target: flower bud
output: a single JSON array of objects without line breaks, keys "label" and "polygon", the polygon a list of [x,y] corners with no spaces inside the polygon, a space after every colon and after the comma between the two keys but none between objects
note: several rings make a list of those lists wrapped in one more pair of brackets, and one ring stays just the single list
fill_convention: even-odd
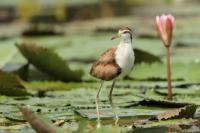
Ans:
[{"label": "flower bud", "polygon": [[166,15],[156,16],[156,20],[155,22],[157,31],[165,46],[168,47],[171,45],[172,35],[173,30],[175,25],[175,20],[174,16],[173,16],[170,14]]}]

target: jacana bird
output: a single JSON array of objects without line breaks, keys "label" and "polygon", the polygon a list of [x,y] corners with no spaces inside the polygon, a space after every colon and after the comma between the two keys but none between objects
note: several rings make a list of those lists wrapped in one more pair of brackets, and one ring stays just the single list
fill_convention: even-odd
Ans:
[{"label": "jacana bird", "polygon": [[113,89],[115,85],[116,80],[124,77],[128,75],[131,71],[133,69],[134,63],[135,58],[133,49],[132,44],[132,34],[133,34],[131,29],[127,27],[122,27],[124,28],[120,28],[118,32],[118,35],[112,37],[111,40],[118,38],[120,38],[120,42],[118,46],[115,46],[108,49],[103,53],[100,57],[92,66],[90,73],[92,76],[97,78],[100,79],[100,87],[96,96],[96,99],[95,104],[96,102],[97,120],[99,127],[100,125],[99,103],[99,95],[104,82],[105,81],[113,81],[111,87],[109,95],[109,102],[113,111],[115,115],[115,125],[118,121],[118,116],[114,109],[114,105],[112,99],[112,95]]}]

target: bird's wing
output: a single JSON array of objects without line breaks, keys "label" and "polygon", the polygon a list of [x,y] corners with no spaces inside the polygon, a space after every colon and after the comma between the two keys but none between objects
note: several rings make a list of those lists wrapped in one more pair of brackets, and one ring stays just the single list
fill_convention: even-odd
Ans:
[{"label": "bird's wing", "polygon": [[95,77],[98,78],[102,79],[103,80],[111,80],[113,79],[121,73],[121,71],[120,67],[116,64],[115,57],[115,52],[117,48],[118,47],[113,47],[109,49],[103,53],[100,57],[93,65],[90,71],[90,74]]}]

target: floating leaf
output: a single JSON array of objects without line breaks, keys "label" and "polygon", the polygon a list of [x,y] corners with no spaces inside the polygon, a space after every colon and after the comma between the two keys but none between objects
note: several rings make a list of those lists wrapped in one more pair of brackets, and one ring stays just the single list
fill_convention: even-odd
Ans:
[{"label": "floating leaf", "polygon": [[24,83],[27,87],[27,88],[35,90],[45,90],[43,91],[52,90],[69,90],[79,88],[96,88],[94,87],[98,84],[96,83],[91,83],[87,82],[89,83],[85,82],[81,83],[71,82],[67,83],[60,81],[34,81],[32,82],[24,82]]},{"label": "floating leaf", "polygon": [[20,78],[24,79],[22,80],[27,80],[28,78],[29,71],[28,73],[29,69],[29,64],[28,63],[24,65],[19,68],[18,70],[12,72],[15,74],[20,76]]},{"label": "floating leaf", "polygon": [[154,117],[150,118],[152,120],[165,120],[175,118],[192,118],[194,115],[196,111],[197,107],[196,105],[188,105],[184,107],[183,107],[173,110],[162,113],[159,114]]},{"label": "floating leaf", "polygon": [[4,72],[0,70],[0,93],[4,95],[13,96],[21,96],[30,95],[26,90],[19,77],[15,75],[10,73]]},{"label": "floating leaf", "polygon": [[155,39],[159,37],[152,31],[141,31],[138,33],[138,37],[141,38]]},{"label": "floating leaf", "polygon": [[29,70],[29,64],[28,63],[23,65],[19,64],[8,64],[3,67],[2,70],[10,73],[13,73],[19,76],[21,79],[26,80],[27,80],[29,71],[28,68]]},{"label": "floating leaf", "polygon": [[199,132],[199,126],[195,124],[198,120],[192,119],[188,119],[182,118],[184,119],[173,119],[157,121],[150,121],[145,123],[139,124],[137,126],[137,124],[132,127],[134,128],[132,132],[132,133],[136,133],[145,132],[149,133],[150,132],[156,132],[160,133],[165,132],[195,132]]},{"label": "floating leaf", "polygon": [[152,106],[167,107],[173,107],[171,108],[176,107],[182,107],[190,104],[188,103],[177,101],[170,101],[166,99],[156,98],[147,98],[147,97],[142,101],[140,103],[141,105]]},{"label": "floating leaf", "polygon": [[[192,88],[173,88],[173,96],[178,95],[195,95],[195,93],[200,91],[200,89],[196,87],[197,88],[193,87],[194,88],[190,87]],[[168,87],[165,87],[165,90],[164,88],[162,89],[154,89],[154,92],[158,94],[163,96],[167,96],[168,94],[168,90],[166,88]]]},{"label": "floating leaf", "polygon": [[64,32],[60,32],[56,31],[55,27],[54,27],[51,25],[40,25],[34,24],[36,25],[31,25],[31,27],[30,27],[24,31],[22,32],[22,36],[29,37],[45,36],[61,35],[64,35]]},{"label": "floating leaf", "polygon": [[[147,117],[145,118],[151,117],[157,114],[158,113],[164,112],[160,110],[153,110],[153,111],[149,109],[130,109],[124,108],[126,109],[117,109],[117,113],[119,117],[119,118],[123,119],[124,118],[140,118],[140,117],[142,118]],[[81,110],[76,110],[76,114],[77,113],[81,116],[92,120],[93,119],[97,119],[96,109],[79,109]],[[108,108],[103,108],[99,110],[100,112],[100,117],[103,119],[113,119],[115,115],[114,114],[112,110],[107,107]]]},{"label": "floating leaf", "polygon": [[[171,65],[172,69],[171,74],[172,72],[172,80],[177,79],[184,79],[184,81],[191,82],[199,82],[200,80],[200,70],[199,72],[200,63],[192,63],[188,64],[180,63],[172,63]],[[141,79],[156,78],[166,78],[165,71],[165,64],[160,63],[156,63],[150,64],[143,63],[134,66],[134,70],[131,72],[130,76],[137,79]]]},{"label": "floating leaf", "polygon": [[185,48],[192,47],[199,47],[200,45],[199,44],[199,40],[200,42],[199,38],[196,38],[192,37],[194,38],[188,37],[190,38],[182,38],[179,40],[177,40],[175,47],[187,47]]},{"label": "floating leaf", "polygon": [[25,122],[26,121],[21,114],[22,113],[16,112],[8,112],[10,113],[5,113],[4,116],[5,118],[13,122]]},{"label": "floating leaf", "polygon": [[56,78],[57,79],[65,81],[81,81],[81,78],[83,74],[83,71],[81,70],[71,70],[68,65],[67,62],[62,59],[53,51],[51,49],[45,48],[31,44],[24,44],[18,45],[18,44],[16,45],[25,58],[37,68],[43,72],[47,73],[47,74],[52,76]]},{"label": "floating leaf", "polygon": [[16,55],[17,51],[15,47],[14,45],[13,47],[13,43],[17,40],[15,39],[10,39],[12,40],[4,41],[0,41],[0,68],[1,68],[5,65],[12,60],[12,58]]},{"label": "floating leaf", "polygon": [[[135,48],[137,49],[134,49],[135,57],[136,55],[135,62],[136,64],[139,63],[145,62],[146,63],[160,62],[160,63],[162,62],[160,58],[158,56],[154,55],[149,52],[139,49]],[[70,61],[73,62],[87,63],[91,63],[95,61],[97,59],[91,58],[84,58],[84,60],[81,56],[81,58],[71,58]]]}]

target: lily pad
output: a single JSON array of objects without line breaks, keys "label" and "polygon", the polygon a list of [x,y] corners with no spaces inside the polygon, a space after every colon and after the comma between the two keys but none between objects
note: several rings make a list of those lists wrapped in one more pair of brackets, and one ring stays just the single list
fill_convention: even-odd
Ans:
[{"label": "lily pad", "polygon": [[45,36],[61,35],[64,35],[64,32],[62,32],[56,31],[55,27],[54,27],[51,25],[42,25],[34,24],[36,25],[31,25],[29,28],[22,32],[22,36],[29,37]]},{"label": "lily pad", "polygon": [[150,106],[152,106],[165,107],[165,108],[168,107],[172,108],[183,107],[187,105],[190,105],[190,103],[185,101],[185,100],[180,99],[176,100],[167,100],[165,96],[163,96],[159,95],[153,91],[148,91],[144,94],[146,95],[138,95],[144,98],[144,100],[140,102],[141,105]]},{"label": "lily pad", "polygon": [[173,110],[168,111],[163,113],[158,114],[154,117],[151,118],[151,120],[164,120],[174,118],[193,118],[194,115],[196,111],[197,107],[196,105],[188,105],[184,107],[183,107]]},{"label": "lily pad", "polygon": [[[130,76],[137,79],[146,79],[153,78],[157,79],[162,78],[166,78],[166,68],[165,64],[160,63],[156,63],[150,64],[143,63],[141,64],[135,65],[133,70],[129,76]],[[200,68],[200,63],[192,63],[188,64],[180,63],[172,63],[171,66],[171,72],[172,80],[179,79],[184,79],[184,81],[191,82],[199,82],[200,78],[199,73],[200,75],[199,66]]]},{"label": "lily pad", "polygon": [[[134,49],[135,56],[136,56],[135,61],[136,65],[138,63],[146,62],[144,63],[152,63],[157,62],[161,63],[162,62],[160,58],[157,56],[149,52],[136,48],[137,49]],[[71,58],[70,61],[72,62],[87,63],[91,63],[95,61],[97,59],[91,58],[89,58],[85,59],[87,58],[82,59],[82,57],[80,58]]]},{"label": "lily pad", "polygon": [[[181,95],[183,96],[186,95],[184,96],[189,95],[195,95],[195,93],[199,93],[197,95],[199,94],[200,89],[195,86],[194,87],[193,89],[192,87],[187,89],[185,88],[173,88],[173,95]],[[167,96],[168,95],[168,91],[166,86],[164,90],[164,88],[162,89],[154,89],[155,93],[156,93],[163,96]]]},{"label": "lily pad", "polygon": [[0,70],[0,93],[4,95],[13,96],[19,96],[30,95],[26,90],[19,77],[15,75],[10,73],[4,72]]},{"label": "lily pad", "polygon": [[144,62],[147,63],[160,62],[161,63],[162,62],[160,58],[159,57],[152,54],[148,52],[138,49],[134,49],[135,54],[136,58],[135,59],[135,63],[140,63]]},{"label": "lily pad", "polygon": [[29,72],[29,64],[23,64],[25,65],[19,64],[6,64],[2,69],[7,72],[13,73],[17,75],[22,79],[25,80],[27,80]]},{"label": "lily pad", "polygon": [[[134,125],[133,131],[131,132],[135,133],[139,133],[142,132],[146,133],[153,132],[169,132],[167,131],[174,132],[199,132],[199,126],[196,124],[195,123],[199,120],[191,119],[187,119],[183,118],[185,119],[178,119],[166,120],[156,121],[152,121],[148,122],[145,124]],[[184,128],[184,126],[187,127],[189,128]]]},{"label": "lily pad", "polygon": [[99,84],[95,83],[85,83],[87,82],[81,83],[71,82],[67,83],[60,81],[34,81],[30,82],[24,82],[25,86],[28,86],[26,87],[32,90],[42,90],[47,91],[52,90],[50,91],[59,90],[69,90],[79,88],[89,88],[93,87],[93,88],[97,85]]},{"label": "lily pad", "polygon": [[54,79],[57,79],[65,81],[81,81],[81,77],[83,76],[83,71],[81,70],[71,70],[67,62],[60,58],[55,52],[50,49],[42,47],[32,44],[24,44],[18,45],[18,44],[16,45],[25,58],[37,68],[43,72],[47,73],[47,74],[52,76],[56,78]]},{"label": "lily pad", "polygon": [[[164,111],[156,110],[152,111],[147,109],[118,109],[116,110],[119,117],[120,118],[128,118],[132,117],[133,119],[133,117],[138,118],[138,117],[142,118],[147,117],[145,118],[150,117],[152,117],[157,114],[162,112]],[[96,109],[92,109],[88,110],[86,109],[82,109],[80,110],[76,110],[77,113],[83,117],[85,117],[89,119],[97,119]],[[112,110],[113,109],[100,109],[100,117],[104,119],[114,118],[115,116]]]}]

